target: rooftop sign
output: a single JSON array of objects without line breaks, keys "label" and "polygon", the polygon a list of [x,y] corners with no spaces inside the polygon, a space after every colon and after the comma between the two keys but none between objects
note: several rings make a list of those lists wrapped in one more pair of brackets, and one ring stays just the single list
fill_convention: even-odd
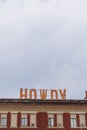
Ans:
[{"label": "rooftop sign", "polygon": [[20,99],[38,99],[45,100],[49,99],[54,100],[59,100],[57,99],[65,100],[66,98],[66,89],[62,89],[64,90],[60,89],[59,90],[53,89],[48,90],[50,89],[30,89],[24,88],[26,89],[20,88]]}]

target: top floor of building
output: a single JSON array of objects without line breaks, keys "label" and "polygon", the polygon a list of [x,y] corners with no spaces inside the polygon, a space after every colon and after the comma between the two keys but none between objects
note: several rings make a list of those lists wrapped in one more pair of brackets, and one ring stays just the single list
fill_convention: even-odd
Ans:
[{"label": "top floor of building", "polygon": [[49,130],[49,129],[53,130],[57,129],[58,130],[69,130],[74,129],[83,130],[81,129],[87,130],[87,100],[42,100],[18,99],[0,99],[0,129],[3,130],[13,129],[14,128],[18,130],[24,129],[25,130],[27,129],[34,130],[32,129],[41,130],[44,128],[44,130]]}]

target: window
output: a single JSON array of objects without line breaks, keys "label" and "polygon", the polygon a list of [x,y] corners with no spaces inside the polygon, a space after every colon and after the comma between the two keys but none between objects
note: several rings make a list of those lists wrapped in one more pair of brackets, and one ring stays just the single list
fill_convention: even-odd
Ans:
[{"label": "window", "polygon": [[54,126],[54,118],[48,118],[48,126]]},{"label": "window", "polygon": [[27,118],[21,118],[21,125],[23,126],[27,126]]},{"label": "window", "polygon": [[48,126],[52,126],[53,128],[54,124],[54,114],[48,113]]},{"label": "window", "polygon": [[26,113],[22,113],[21,116],[21,126],[23,127],[28,126],[28,122],[27,115]]},{"label": "window", "polygon": [[71,118],[71,127],[77,127],[76,118]]},{"label": "window", "polygon": [[0,125],[2,126],[6,126],[7,124],[7,118],[3,117],[1,117],[1,120]]},{"label": "window", "polygon": [[71,114],[70,117],[70,121],[72,129],[73,127],[77,127],[77,118],[76,114]]}]

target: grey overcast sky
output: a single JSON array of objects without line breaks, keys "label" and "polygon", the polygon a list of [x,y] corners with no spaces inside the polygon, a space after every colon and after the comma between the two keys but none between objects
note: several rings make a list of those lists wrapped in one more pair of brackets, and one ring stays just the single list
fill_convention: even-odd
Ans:
[{"label": "grey overcast sky", "polygon": [[0,98],[19,98],[19,91],[20,87],[25,88],[30,88],[28,89],[35,88],[62,89],[67,88],[67,99],[83,99],[85,95],[85,90],[87,90],[87,0],[0,0]]}]

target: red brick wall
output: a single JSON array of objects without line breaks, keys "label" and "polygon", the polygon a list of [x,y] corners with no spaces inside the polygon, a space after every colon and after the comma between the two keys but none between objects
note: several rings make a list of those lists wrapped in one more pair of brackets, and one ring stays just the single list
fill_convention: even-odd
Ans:
[{"label": "red brick wall", "polygon": [[7,114],[7,127],[10,128],[11,124],[11,113],[9,111]]},{"label": "red brick wall", "polygon": [[48,126],[48,114],[45,112],[38,112],[37,115],[37,126],[39,129],[40,130],[46,130]]},{"label": "red brick wall", "polygon": [[30,126],[30,114],[27,114],[27,126]]},{"label": "red brick wall", "polygon": [[70,130],[70,114],[68,113],[64,113],[63,116],[63,123],[65,130]]},{"label": "red brick wall", "polygon": [[79,115],[80,114],[76,114],[77,123],[77,127],[80,127]]},{"label": "red brick wall", "polygon": [[57,114],[54,114],[54,126],[57,127]]},{"label": "red brick wall", "polygon": [[21,124],[21,115],[20,111],[17,115],[17,127],[20,128]]},{"label": "red brick wall", "polygon": [[[63,128],[51,128],[43,129],[45,128],[39,129],[41,128],[0,128],[0,130],[66,130]],[[73,130],[74,130],[74,129],[73,128]]]},{"label": "red brick wall", "polygon": [[[36,128],[0,128],[0,130],[42,130],[42,129]],[[63,128],[46,128],[48,129],[44,129],[45,130],[67,130]],[[68,130],[87,130],[87,128],[82,128],[84,129],[78,128],[71,128]]]},{"label": "red brick wall", "polygon": [[85,115],[86,125],[87,128],[87,112]]}]

